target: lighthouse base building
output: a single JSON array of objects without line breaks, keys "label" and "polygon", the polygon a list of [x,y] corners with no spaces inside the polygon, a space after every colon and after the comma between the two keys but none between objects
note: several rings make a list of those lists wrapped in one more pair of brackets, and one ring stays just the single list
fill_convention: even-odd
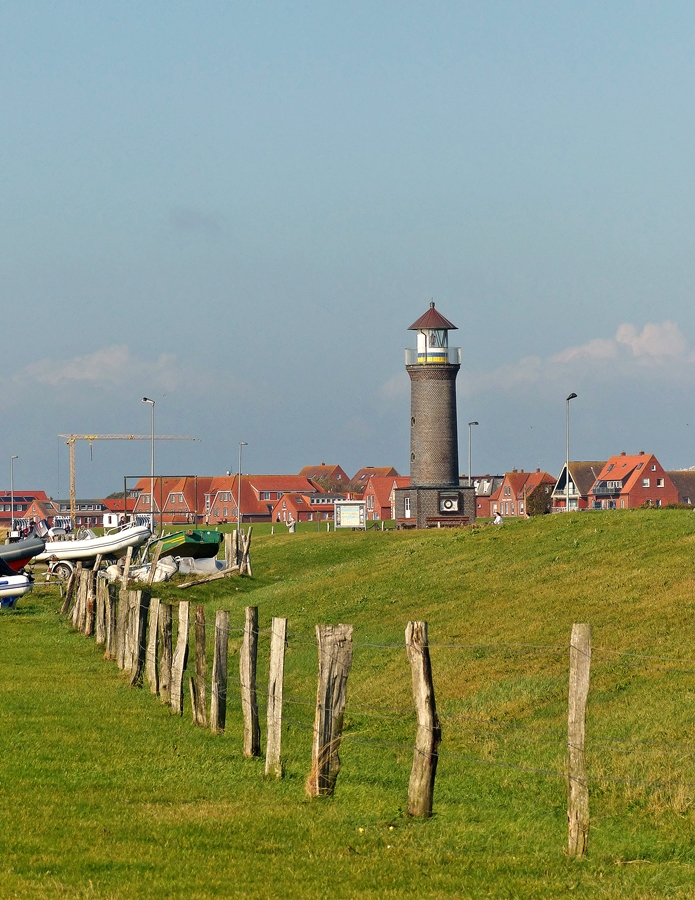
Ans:
[{"label": "lighthouse base building", "polygon": [[461,349],[448,346],[448,332],[457,328],[439,313],[432,302],[428,311],[409,328],[417,333],[416,350],[406,349],[406,367],[411,383],[410,458],[410,487],[395,490],[395,511],[398,526],[422,528],[463,525],[475,519],[476,507],[474,488],[461,483],[458,471],[458,442],[455,380],[460,369]]}]

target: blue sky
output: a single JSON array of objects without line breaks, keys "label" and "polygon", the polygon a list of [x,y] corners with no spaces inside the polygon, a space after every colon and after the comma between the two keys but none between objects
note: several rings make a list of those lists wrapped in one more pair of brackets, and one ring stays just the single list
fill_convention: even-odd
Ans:
[{"label": "blue sky", "polygon": [[[564,457],[565,396],[573,390],[573,457],[601,459],[616,451],[652,450],[668,468],[695,465],[694,153],[695,9],[691,3],[392,2],[74,2],[0,4],[0,300],[3,316],[0,464],[16,452],[15,482],[67,495],[67,449],[56,435],[62,432],[149,432],[145,394],[157,399],[157,431],[198,437],[197,442],[158,445],[158,471],[210,474],[236,467],[238,440],[247,441],[245,470],[291,472],[310,462],[339,462],[350,474],[363,464],[408,468],[408,384],[401,351],[412,341],[406,329],[431,300],[459,327],[454,341],[464,349],[458,389],[462,471],[465,467],[465,422],[475,420],[474,468],[492,472],[538,465],[558,473]],[[78,493],[83,496],[117,490],[124,475],[149,472],[147,444],[103,444],[78,448]]]}]

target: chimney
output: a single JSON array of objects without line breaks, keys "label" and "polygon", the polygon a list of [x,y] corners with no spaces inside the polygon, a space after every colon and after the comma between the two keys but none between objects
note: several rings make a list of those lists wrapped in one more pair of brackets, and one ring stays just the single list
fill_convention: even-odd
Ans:
[{"label": "chimney", "polygon": [[524,469],[523,468],[519,471],[522,473],[524,473]]},{"label": "chimney", "polygon": [[518,468],[514,467],[513,466],[512,473],[517,473],[517,469]]},{"label": "chimney", "polygon": [[537,467],[536,469],[536,473],[540,473],[540,467]]},{"label": "chimney", "polygon": [[624,451],[622,451],[620,455],[621,456],[626,456],[626,452]]},{"label": "chimney", "polygon": [[645,455],[645,451],[641,450],[640,449],[639,454],[640,456]]}]

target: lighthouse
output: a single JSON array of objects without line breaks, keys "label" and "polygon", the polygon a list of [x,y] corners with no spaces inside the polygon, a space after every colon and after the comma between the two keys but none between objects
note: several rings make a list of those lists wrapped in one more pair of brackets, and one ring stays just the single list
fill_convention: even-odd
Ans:
[{"label": "lighthouse", "polygon": [[475,491],[461,484],[459,475],[456,397],[456,379],[461,363],[461,348],[449,346],[449,332],[458,328],[441,314],[432,301],[428,310],[409,327],[408,331],[415,331],[416,347],[405,351],[405,362],[411,385],[410,434],[410,487],[396,490],[396,514],[399,527],[437,527],[463,525],[475,518]]}]

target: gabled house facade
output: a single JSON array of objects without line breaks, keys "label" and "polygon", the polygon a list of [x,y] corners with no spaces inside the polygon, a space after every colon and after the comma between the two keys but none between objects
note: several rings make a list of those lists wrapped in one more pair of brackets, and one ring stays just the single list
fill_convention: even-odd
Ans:
[{"label": "gabled house facade", "polygon": [[365,486],[362,498],[366,503],[367,520],[380,521],[395,519],[395,501],[394,488],[407,488],[410,484],[409,476],[377,475],[371,475]]},{"label": "gabled house facade", "polygon": [[542,500],[548,511],[550,507],[552,488],[556,481],[555,477],[537,468],[534,472],[514,471],[506,473],[500,486],[490,497],[490,516],[498,513],[504,517],[525,517],[529,511],[529,503],[534,499],[534,512],[537,512],[539,495],[543,495]]},{"label": "gabled house facade", "polygon": [[589,509],[591,501],[589,495],[591,489],[606,464],[606,461],[570,461],[569,466],[569,485],[566,474],[567,466],[565,462],[552,492],[553,510],[557,512],[565,511],[569,494],[569,511]]},{"label": "gabled house facade", "polygon": [[[471,482],[475,490],[476,502],[476,518],[481,517],[489,517],[495,514],[491,510],[491,499],[497,495],[504,479],[504,475],[491,475],[487,474],[480,476],[472,476]],[[467,483],[467,476],[461,476],[463,482]]]},{"label": "gabled house facade", "polygon": [[628,455],[624,452],[609,459],[589,492],[589,497],[592,509],[623,509],[636,508],[647,505],[660,506],[678,502],[678,490],[655,456],[641,451],[636,455]]}]

